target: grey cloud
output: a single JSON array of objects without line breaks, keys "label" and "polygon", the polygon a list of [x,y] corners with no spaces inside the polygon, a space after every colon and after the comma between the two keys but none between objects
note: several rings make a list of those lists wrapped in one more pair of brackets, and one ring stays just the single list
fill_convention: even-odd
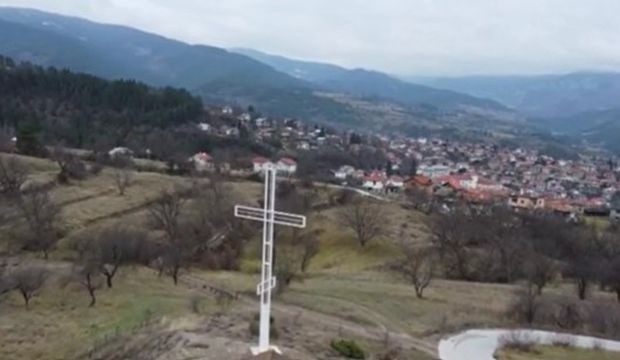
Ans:
[{"label": "grey cloud", "polygon": [[48,11],[84,17],[97,21],[129,25],[192,43],[201,43],[224,47],[248,47],[298,58],[333,62],[350,67],[368,67],[395,73],[426,75],[435,74],[526,73],[565,72],[579,70],[620,70],[620,48],[617,44],[620,33],[620,23],[616,18],[620,11],[620,2],[616,0],[391,0],[372,1],[352,0],[174,0],[0,0],[1,5],[33,7]]}]

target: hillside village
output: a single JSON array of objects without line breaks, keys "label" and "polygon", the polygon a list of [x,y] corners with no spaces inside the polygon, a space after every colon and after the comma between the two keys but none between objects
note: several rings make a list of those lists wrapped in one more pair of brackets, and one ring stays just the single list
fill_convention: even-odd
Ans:
[{"label": "hillside village", "polygon": [[[249,136],[259,142],[268,143],[276,141],[282,145],[281,156],[272,158],[248,155],[243,168],[233,169],[229,163],[219,162],[209,154],[202,152],[193,156],[191,160],[198,171],[226,171],[244,175],[262,172],[266,164],[275,163],[282,176],[308,177],[335,184],[360,189],[380,195],[396,196],[412,192],[423,192],[428,198],[439,199],[444,205],[458,199],[473,203],[484,204],[499,203],[508,205],[516,209],[547,210],[569,215],[586,214],[590,215],[618,217],[618,192],[620,188],[620,166],[616,157],[597,154],[580,156],[574,159],[557,159],[534,149],[503,147],[492,141],[474,143],[430,137],[412,138],[377,134],[367,135],[310,125],[299,120],[270,118],[229,106],[212,108],[211,112],[225,121],[218,125],[203,123],[197,125],[200,131],[226,138]],[[308,153],[339,152],[333,167],[328,169],[309,168],[312,164],[305,163]],[[347,158],[359,159],[361,152],[373,154],[372,159],[346,163]]]}]

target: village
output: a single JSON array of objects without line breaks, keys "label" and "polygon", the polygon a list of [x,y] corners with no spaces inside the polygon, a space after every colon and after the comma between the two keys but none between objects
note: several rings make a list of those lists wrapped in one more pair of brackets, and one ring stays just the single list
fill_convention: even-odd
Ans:
[{"label": "village", "polygon": [[[242,132],[250,132],[257,142],[273,142],[276,138],[282,145],[281,155],[272,159],[262,156],[252,156],[244,169],[233,169],[229,163],[217,163],[212,156],[202,151],[190,158],[197,171],[225,170],[232,174],[243,175],[262,172],[268,164],[275,163],[280,176],[303,177],[314,175],[324,182],[365,191],[380,196],[395,197],[416,193],[427,199],[438,199],[442,205],[459,200],[474,204],[506,204],[517,210],[547,210],[571,216],[586,215],[620,219],[620,166],[614,157],[580,155],[578,159],[557,159],[533,149],[504,147],[488,142],[475,143],[452,141],[439,138],[392,136],[381,134],[366,135],[309,125],[299,120],[267,118],[254,113],[253,109],[243,111],[227,106],[211,110],[229,120],[218,126],[205,123],[199,125],[199,130],[223,137],[240,138]],[[307,167],[302,161],[298,164],[297,158],[307,158],[302,154],[326,151],[342,153],[340,164],[326,171],[319,169],[306,170],[299,174],[298,169]],[[342,164],[347,157],[359,158],[362,151],[372,154],[373,161],[354,161]]]}]

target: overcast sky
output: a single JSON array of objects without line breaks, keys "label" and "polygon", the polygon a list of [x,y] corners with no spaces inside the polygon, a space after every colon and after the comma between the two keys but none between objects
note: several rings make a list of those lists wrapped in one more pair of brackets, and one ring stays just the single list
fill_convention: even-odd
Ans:
[{"label": "overcast sky", "polygon": [[329,62],[351,67],[364,67],[404,75],[445,75],[539,73],[591,70],[620,70],[620,0],[614,0],[0,0],[0,5],[29,7],[88,18],[97,21],[127,25],[188,42],[225,47],[246,47],[296,58]]}]

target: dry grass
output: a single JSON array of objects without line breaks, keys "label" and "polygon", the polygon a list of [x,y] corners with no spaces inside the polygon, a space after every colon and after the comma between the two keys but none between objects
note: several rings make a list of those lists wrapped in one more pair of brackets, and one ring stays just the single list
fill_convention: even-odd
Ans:
[{"label": "dry grass", "polygon": [[318,311],[341,316],[363,323],[381,324],[394,331],[408,332],[414,335],[425,336],[440,332],[445,332],[476,324],[499,325],[510,300],[511,287],[507,286],[480,284],[470,284],[440,280],[434,281],[425,294],[425,300],[417,299],[411,286],[385,274],[371,272],[353,276],[323,276],[308,279],[302,283],[295,283],[285,295],[282,300]]},{"label": "dry grass", "polygon": [[[54,282],[50,283],[40,296],[33,301],[30,311],[25,309],[19,297],[12,295],[0,303],[0,346],[0,359],[68,359],[86,351],[97,343],[111,337],[123,335],[136,329],[149,320],[155,320],[165,317],[175,317],[191,313],[187,303],[193,292],[182,286],[175,287],[168,278],[159,279],[153,272],[145,269],[128,269],[122,271],[111,290],[106,289],[99,292],[97,305],[89,309],[87,293],[81,288],[72,286],[62,289]],[[212,303],[205,299],[204,309],[213,308]]]}]

